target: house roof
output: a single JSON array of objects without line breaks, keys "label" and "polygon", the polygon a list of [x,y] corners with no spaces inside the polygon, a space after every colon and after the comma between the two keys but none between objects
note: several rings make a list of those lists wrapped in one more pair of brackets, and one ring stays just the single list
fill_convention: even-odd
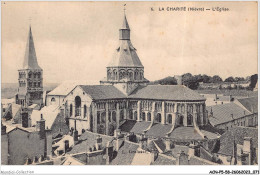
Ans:
[{"label": "house roof", "polygon": [[60,111],[59,110],[58,106],[54,105],[49,105],[51,106],[46,106],[41,109],[40,111],[36,110],[33,110],[31,116],[30,115],[31,119],[32,126],[36,125],[37,123],[41,118],[41,113],[43,116],[44,121],[45,119],[45,125],[46,129],[51,129],[54,122]]},{"label": "house roof", "polygon": [[111,161],[111,165],[131,165],[132,162],[134,158],[138,148],[139,148],[139,146],[138,144],[126,141],[124,141],[121,146],[117,153],[117,156]]},{"label": "house roof", "polygon": [[60,164],[63,165],[85,165],[85,163],[79,160],[74,157],[70,156],[69,156]]},{"label": "house roof", "polygon": [[29,29],[28,39],[26,47],[24,61],[23,65],[23,69],[38,69],[42,70],[38,64],[35,50],[33,38],[31,29],[31,25]]},{"label": "house roof", "polygon": [[181,100],[185,100],[198,101],[196,100],[202,101],[206,100],[205,98],[196,92],[190,89],[185,86],[181,85],[150,85],[146,86],[141,86],[136,89],[129,97],[130,98],[152,99],[161,100],[177,100],[175,101]]},{"label": "house roof", "polygon": [[50,92],[46,95],[56,95],[65,96],[69,94],[77,85],[78,84],[72,83],[63,83],[61,84],[54,89]]},{"label": "house roof", "polygon": [[122,98],[126,98],[126,96],[119,90],[115,87],[111,85],[80,85],[80,86],[91,98],[95,100],[106,99],[113,99]]},{"label": "house roof", "polygon": [[241,127],[235,127],[231,128],[223,134],[221,135],[220,140],[220,148],[218,152],[218,153],[226,155],[233,155],[234,144],[234,140],[236,144],[244,145],[243,144],[245,136],[246,137],[251,137],[252,139],[252,145],[254,148],[258,148],[258,130],[257,128]]},{"label": "house roof", "polygon": [[189,165],[219,165],[216,163],[212,162],[205,159],[203,159],[199,157],[195,156],[191,156],[189,161]]},{"label": "house roof", "polygon": [[[224,104],[211,106],[206,107],[206,108],[210,114],[211,109],[213,113],[213,116],[210,116],[209,119],[210,122],[213,126],[231,121],[235,119],[237,119],[243,117],[243,116],[251,114],[250,112],[244,109],[238,105],[234,103],[226,103],[228,104]],[[233,119],[232,117],[233,114]]]},{"label": "house roof", "polygon": [[204,139],[195,129],[194,127],[178,127],[173,130],[173,132],[169,135],[169,139],[170,138],[177,140],[200,140]]},{"label": "house roof", "polygon": [[150,165],[176,165],[177,162],[176,159],[175,159],[172,157],[161,154],[159,154],[155,161]]},{"label": "house roof", "polygon": [[165,154],[169,154],[176,158],[180,155],[177,155],[182,152],[185,152],[183,153],[188,154],[189,148],[188,146],[180,145],[175,145],[175,146],[172,150],[171,152]]},{"label": "house roof", "polygon": [[70,151],[67,153],[72,154],[83,152],[89,151],[88,148],[93,146],[96,145],[96,141],[97,137],[101,137],[102,139],[102,146],[105,147],[107,143],[107,142],[111,142],[114,138],[110,136],[103,135],[94,133],[87,131],[84,132],[79,138],[79,142],[74,144],[74,145]]},{"label": "house roof", "polygon": [[156,147],[157,148],[158,147],[163,153],[166,149],[166,146],[162,140],[163,139],[158,139],[153,141]]},{"label": "house roof", "polygon": [[241,98],[236,100],[241,104],[249,111],[253,113],[257,113],[258,111],[258,98],[256,95],[255,97]]},{"label": "house roof", "polygon": [[168,125],[164,125],[160,123],[156,123],[144,134],[148,136],[159,137],[165,137],[168,132],[170,132],[173,126],[174,125],[166,124]]},{"label": "house roof", "polygon": [[138,122],[133,120],[126,120],[120,127],[121,131],[125,132],[129,132],[138,133],[138,134],[143,133],[144,130],[148,129],[148,128],[151,124],[151,122],[141,121]]}]

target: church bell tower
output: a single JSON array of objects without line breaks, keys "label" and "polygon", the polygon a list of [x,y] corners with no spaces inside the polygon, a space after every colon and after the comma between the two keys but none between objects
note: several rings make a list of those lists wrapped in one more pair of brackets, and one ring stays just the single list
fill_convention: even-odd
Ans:
[{"label": "church bell tower", "polygon": [[26,107],[32,104],[37,104],[42,105],[43,103],[43,85],[42,80],[43,82],[42,74],[43,70],[42,69],[38,64],[35,49],[32,33],[31,26],[29,28],[28,38],[26,47],[24,60],[22,68],[18,70],[19,77],[18,80],[19,85],[18,89],[18,93],[16,97],[16,104],[20,104],[24,107]]},{"label": "church bell tower", "polygon": [[107,67],[107,77],[99,83],[108,85],[110,84],[115,86],[116,87],[125,94],[129,95],[140,85],[145,85],[149,82],[148,80],[144,78],[144,67],[141,62],[136,52],[137,50],[133,46],[130,39],[130,28],[125,14],[124,13],[123,24],[122,26],[119,30],[119,46],[115,49],[114,54],[111,61]]}]

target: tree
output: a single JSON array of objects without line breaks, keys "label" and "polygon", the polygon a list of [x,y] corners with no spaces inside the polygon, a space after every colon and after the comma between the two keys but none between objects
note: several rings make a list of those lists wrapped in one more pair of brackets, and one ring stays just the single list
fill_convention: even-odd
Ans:
[{"label": "tree", "polygon": [[253,74],[255,75],[252,75],[250,79],[250,83],[249,87],[252,91],[254,89],[258,80],[258,74]]},{"label": "tree", "polygon": [[223,81],[221,77],[217,75],[214,75],[212,78],[213,83],[218,83]]},{"label": "tree", "polygon": [[234,82],[235,81],[233,77],[232,76],[227,78],[226,77],[225,82]]}]

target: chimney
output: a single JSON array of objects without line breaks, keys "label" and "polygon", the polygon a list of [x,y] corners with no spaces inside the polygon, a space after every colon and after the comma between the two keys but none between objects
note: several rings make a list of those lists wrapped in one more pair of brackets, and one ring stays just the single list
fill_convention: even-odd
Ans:
[{"label": "chimney", "polygon": [[165,144],[166,148],[167,151],[171,149],[171,148],[170,144],[171,146],[170,140],[165,140]]},{"label": "chimney", "polygon": [[150,153],[151,158],[150,156],[150,162],[153,163],[155,163],[153,162],[157,159],[158,155],[158,152],[156,150],[152,149]]},{"label": "chimney", "polygon": [[41,113],[41,117],[40,121],[37,121],[36,127],[36,131],[39,131],[40,139],[44,139],[45,137],[45,119],[44,121],[43,116]]},{"label": "chimney", "polygon": [[66,154],[70,146],[69,145],[69,140],[65,140],[64,143],[64,151]]},{"label": "chimney", "polygon": [[195,155],[195,145],[194,144],[190,144],[189,147],[188,153],[189,157],[190,159],[190,157]]},{"label": "chimney", "polygon": [[78,140],[78,131],[75,129],[73,133],[74,142],[77,142]]},{"label": "chimney", "polygon": [[231,103],[233,100],[233,99],[232,95],[229,95],[229,99]]},{"label": "chimney", "polygon": [[230,115],[232,119],[234,119],[233,114]]},{"label": "chimney", "polygon": [[252,138],[250,137],[244,137],[243,149],[243,153],[246,158],[247,156],[246,160],[246,164],[248,165],[251,165],[252,163],[252,151],[251,153],[252,145]]},{"label": "chimney", "polygon": [[6,126],[1,123],[1,135],[5,135],[6,133]]},{"label": "chimney", "polygon": [[28,112],[24,109],[23,108],[21,113],[22,119],[22,127],[27,128],[28,128],[29,124],[29,119]]},{"label": "chimney", "polygon": [[121,130],[120,129],[116,129],[115,131],[114,129],[114,137],[118,138],[121,134]]},{"label": "chimney", "polygon": [[96,143],[98,151],[99,150],[101,150],[102,146],[102,138],[99,134],[96,138]]},{"label": "chimney", "polygon": [[185,154],[184,151],[181,151],[181,153],[178,153],[177,164],[178,165],[189,165],[188,155]]},{"label": "chimney", "polygon": [[110,165],[109,164],[111,161],[113,157],[113,146],[111,142],[107,142],[106,149],[106,165]]},{"label": "chimney", "polygon": [[33,159],[33,164],[34,164],[38,163],[38,159],[36,155]]}]

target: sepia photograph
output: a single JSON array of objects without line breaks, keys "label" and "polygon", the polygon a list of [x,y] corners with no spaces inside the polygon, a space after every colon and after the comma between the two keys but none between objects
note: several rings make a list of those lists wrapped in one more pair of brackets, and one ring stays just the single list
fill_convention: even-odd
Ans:
[{"label": "sepia photograph", "polygon": [[[203,172],[210,174],[218,174],[225,171],[218,166],[233,167],[226,174],[259,174],[258,159],[258,1],[252,1],[183,1],[144,1],[140,2],[124,1],[75,1],[1,1],[1,166],[5,168],[1,173],[6,174],[11,173],[10,165],[35,165],[32,172],[13,170],[14,174],[36,174],[37,165],[56,166],[66,172],[63,166],[78,165],[89,168],[93,165],[110,165],[115,168],[119,165],[143,165],[162,169],[167,166],[173,170],[181,165],[200,168],[211,166],[215,167]],[[254,168],[243,168],[233,169],[241,165],[249,165]],[[189,168],[182,168],[188,174]],[[137,166],[125,166],[133,169]]]}]

